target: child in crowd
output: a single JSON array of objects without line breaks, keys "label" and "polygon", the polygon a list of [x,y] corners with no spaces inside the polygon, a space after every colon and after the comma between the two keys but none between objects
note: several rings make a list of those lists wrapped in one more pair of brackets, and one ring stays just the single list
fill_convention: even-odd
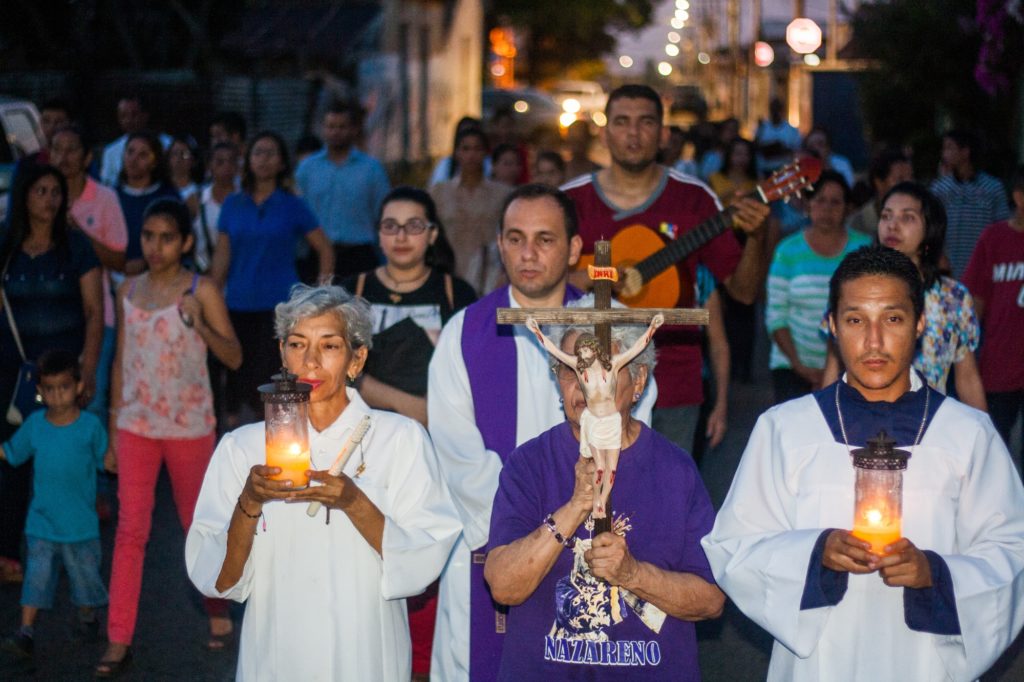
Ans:
[{"label": "child in crowd", "polygon": [[34,457],[33,493],[26,522],[27,565],[22,591],[21,628],[3,642],[3,648],[19,656],[30,657],[34,649],[33,630],[38,610],[51,608],[59,577],[59,564],[63,563],[70,582],[72,601],[79,607],[79,623],[83,634],[95,634],[97,627],[95,608],[107,604],[107,593],[100,575],[101,551],[98,520],[95,509],[97,471],[102,467],[108,438],[101,422],[94,414],[80,410],[77,402],[83,388],[79,363],[72,353],[64,351],[48,351],[38,359],[39,391],[47,408],[31,414],[10,440],[0,446],[0,456],[15,467]]}]

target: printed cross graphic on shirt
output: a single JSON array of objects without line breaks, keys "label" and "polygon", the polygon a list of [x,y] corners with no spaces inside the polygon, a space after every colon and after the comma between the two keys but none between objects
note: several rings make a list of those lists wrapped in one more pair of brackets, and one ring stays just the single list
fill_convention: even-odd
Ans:
[{"label": "printed cross graphic on shirt", "polygon": [[[662,322],[680,325],[707,325],[709,317],[708,311],[703,309],[651,308],[611,308],[612,285],[618,278],[618,271],[612,265],[610,242],[602,240],[595,243],[595,262],[589,270],[595,296],[594,308],[498,308],[497,313],[497,324],[532,324],[531,329],[556,357],[563,352],[539,332],[537,325],[593,325],[600,351],[605,363],[612,359],[611,328],[613,324],[650,324],[649,333],[630,349],[620,349],[620,357],[626,363],[638,354],[649,341],[654,329]],[[612,482],[620,442],[604,446],[595,438],[593,450],[614,451],[607,480],[603,513],[594,515],[594,534],[611,531],[612,508],[608,496]],[[595,433],[601,430],[601,418],[587,415],[587,410],[581,418],[581,441],[586,441],[588,435],[585,421],[592,421]],[[594,495],[598,496],[606,474],[599,458],[595,480]],[[583,362],[589,360],[583,349],[576,349]],[[601,371],[600,359],[594,358],[594,371]],[[585,370],[577,369],[581,382],[585,382]],[[591,395],[583,383],[584,393],[589,402]],[[613,365],[605,364],[604,369],[609,369]],[[618,421],[618,415],[613,415],[613,421]]]}]

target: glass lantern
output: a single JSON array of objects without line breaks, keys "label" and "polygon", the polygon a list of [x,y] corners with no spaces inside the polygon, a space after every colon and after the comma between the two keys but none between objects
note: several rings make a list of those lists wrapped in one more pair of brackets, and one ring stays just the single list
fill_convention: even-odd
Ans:
[{"label": "glass lantern", "polygon": [[280,467],[281,473],[270,478],[274,480],[290,480],[296,490],[308,486],[307,471],[311,466],[308,426],[308,411],[311,386],[297,381],[297,376],[282,368],[280,373],[271,377],[273,382],[258,386],[265,409],[266,466]]},{"label": "glass lantern", "polygon": [[882,430],[875,438],[867,440],[867,447],[852,450],[853,462],[856,472],[854,521],[852,535],[870,543],[872,553],[881,556],[885,554],[884,548],[902,538],[902,475],[907,466],[910,455],[908,451],[895,449],[895,442]]}]

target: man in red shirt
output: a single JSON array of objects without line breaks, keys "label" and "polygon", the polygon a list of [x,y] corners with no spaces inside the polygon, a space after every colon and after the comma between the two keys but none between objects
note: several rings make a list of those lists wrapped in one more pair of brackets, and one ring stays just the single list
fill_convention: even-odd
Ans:
[{"label": "man in red shirt", "polygon": [[1010,434],[1018,416],[1024,413],[1024,357],[1019,348],[1024,335],[1024,165],[1015,174],[1011,186],[1015,212],[1008,220],[990,224],[981,234],[962,279],[974,298],[976,312],[982,324],[983,338],[979,358],[979,367],[992,420],[1010,450]]},{"label": "man in red shirt", "polygon": [[[620,229],[639,224],[674,240],[722,210],[712,190],[695,178],[659,165],[656,160],[662,133],[663,105],[657,93],[647,86],[630,84],[619,88],[610,93],[605,111],[608,123],[602,132],[612,160],[609,167],[578,178],[562,187],[576,203],[584,254],[593,253],[595,240],[612,238]],[[665,325],[657,332],[658,363],[654,372],[660,389],[652,426],[687,451],[692,449],[699,408],[702,403],[700,329]],[[730,230],[714,238],[680,263],[690,282],[696,281],[696,266],[703,263],[736,300],[752,304],[764,280],[763,255],[764,233],[761,227],[770,210],[754,198],[739,201],[732,222],[749,235],[743,248]],[[570,281],[583,290],[591,286],[585,272],[575,272]]]}]

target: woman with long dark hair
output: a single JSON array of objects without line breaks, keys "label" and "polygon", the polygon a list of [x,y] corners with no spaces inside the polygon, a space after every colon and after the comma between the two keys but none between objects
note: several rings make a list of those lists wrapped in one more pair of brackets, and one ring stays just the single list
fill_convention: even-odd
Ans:
[{"label": "woman with long dark hair", "polygon": [[[384,199],[377,224],[379,243],[386,262],[375,269],[346,279],[342,284],[347,290],[365,298],[371,304],[373,323],[372,345],[359,385],[360,396],[372,407],[391,410],[427,425],[426,399],[428,366],[442,326],[458,311],[475,301],[476,295],[470,285],[452,274],[453,253],[433,201],[427,191],[405,186],[393,189]],[[429,675],[438,587],[435,582],[423,594],[408,600],[414,675]]]},{"label": "woman with long dark hair", "polygon": [[[928,190],[915,182],[902,182],[891,189],[884,198],[878,225],[877,242],[906,254],[918,266],[925,289],[925,326],[913,364],[933,389],[946,393],[951,367],[953,372],[955,390],[959,400],[978,409],[987,410],[985,395],[975,355],[980,339],[980,328],[971,295],[963,284],[948,276],[942,265],[946,227],[946,214],[942,203]],[[829,383],[840,374],[839,361],[834,351],[830,350],[824,382]]]},{"label": "woman with long dark hair", "polygon": [[367,363],[359,391],[372,407],[393,410],[426,424],[427,367],[442,326],[456,312],[474,301],[477,297],[469,284],[452,274],[453,253],[433,201],[426,191],[410,187],[397,187],[389,193],[382,204],[377,226],[378,236],[385,263],[375,269],[346,279],[341,283],[345,288],[369,300],[374,314],[374,344]]},{"label": "woman with long dark hair", "polygon": [[124,149],[123,162],[116,189],[128,232],[128,242],[125,256],[126,260],[124,272],[129,275],[140,274],[145,268],[140,241],[144,210],[149,204],[160,198],[180,199],[179,193],[169,181],[165,154],[159,135],[150,131],[140,131],[129,135]]},{"label": "woman with long dark hair", "polygon": [[[0,266],[2,270],[3,308],[10,307],[0,317],[0,414],[5,412],[14,392],[22,360],[15,334],[28,361],[35,361],[43,351],[64,350],[80,358],[83,387],[81,398],[86,405],[95,393],[97,367],[103,335],[103,303],[101,289],[101,267],[88,238],[68,225],[68,191],[64,176],[54,166],[27,164],[20,171],[13,191],[9,227],[0,249]],[[31,463],[14,468],[3,461],[0,465],[0,581],[21,581],[20,551],[30,493]],[[16,426],[0,418],[0,443],[11,436]]]},{"label": "woman with long dark hair", "polygon": [[286,145],[278,134],[266,130],[256,135],[248,146],[243,169],[242,190],[229,196],[225,201],[218,219],[218,234],[210,274],[224,291],[232,325],[243,345],[243,361],[239,370],[228,372],[225,405],[227,429],[236,428],[243,400],[260,416],[262,408],[257,388],[279,369],[280,362],[273,331],[274,305],[287,299],[291,286],[300,280],[293,260],[297,243],[304,238],[319,256],[319,278],[330,277],[334,270],[334,250],[307,203],[292,192],[291,166]]}]

